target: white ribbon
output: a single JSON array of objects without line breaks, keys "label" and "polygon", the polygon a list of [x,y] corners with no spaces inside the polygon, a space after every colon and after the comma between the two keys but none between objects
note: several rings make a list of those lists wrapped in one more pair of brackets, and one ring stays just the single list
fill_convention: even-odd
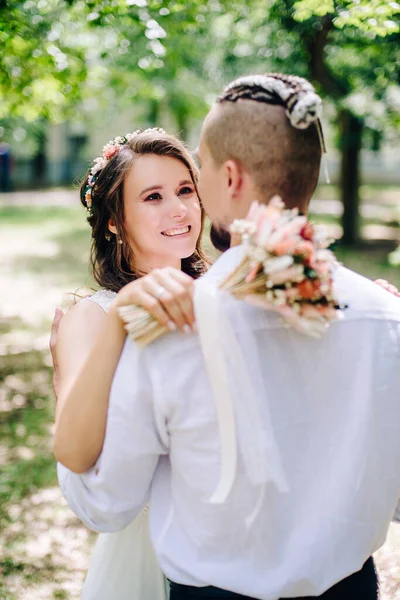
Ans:
[{"label": "white ribbon", "polygon": [[220,434],[221,456],[221,467],[220,478],[216,489],[210,499],[211,503],[221,504],[225,501],[232,487],[236,472],[237,456],[236,429],[234,409],[230,393],[227,370],[219,328],[220,320],[222,313],[219,309],[219,290],[203,280],[198,280],[195,287],[194,304],[197,328],[209,378],[215,401]]},{"label": "white ribbon", "polygon": [[[220,304],[224,294],[205,280],[197,280],[195,287],[194,304],[195,308],[197,328],[216,407],[220,435],[221,457],[221,468],[219,481],[216,489],[210,499],[210,503],[222,503],[227,499],[235,479],[237,463],[237,446],[238,442],[246,471],[252,485],[263,485],[268,482],[274,483],[280,492],[287,492],[288,488],[277,445],[273,432],[267,399],[263,393],[263,419],[257,405],[261,397],[256,392],[248,371],[245,359],[236,336],[226,313]],[[228,376],[228,360],[233,365],[231,382]],[[226,357],[223,348],[228,348]],[[253,370],[257,368],[253,361]]]}]

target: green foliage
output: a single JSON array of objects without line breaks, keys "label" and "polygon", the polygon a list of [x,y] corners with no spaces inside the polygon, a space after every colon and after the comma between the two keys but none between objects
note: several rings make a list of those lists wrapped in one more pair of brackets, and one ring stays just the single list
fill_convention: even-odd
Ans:
[{"label": "green foliage", "polygon": [[[126,96],[126,102],[148,103],[150,121],[155,121],[164,109],[172,111],[179,129],[187,130],[189,116],[204,114],[207,97],[205,91],[216,92],[223,82],[241,72],[276,68],[308,75],[312,38],[326,32],[326,43],[323,48],[329,66],[344,82],[349,72],[357,87],[369,68],[369,80],[374,79],[376,69],[395,69],[395,60],[387,60],[388,51],[373,51],[377,37],[385,36],[394,41],[399,24],[400,4],[385,0],[271,0],[243,0],[231,3],[226,0],[165,1],[161,0],[29,0],[25,3],[9,0],[0,6],[0,119],[11,115],[29,120],[41,117],[58,121],[69,116],[77,105],[83,110],[109,104],[118,96]],[[381,90],[389,79],[380,72],[377,78]],[[354,87],[351,83],[342,95],[350,94]],[[360,61],[366,66],[359,70]],[[377,62],[371,69],[372,59]]]},{"label": "green foliage", "polygon": [[371,33],[377,36],[384,37],[400,31],[399,22],[400,8],[400,4],[394,1],[382,0],[299,0],[294,3],[294,18],[301,22],[316,16],[322,17],[329,14],[334,15],[334,24],[337,28],[354,27],[364,32]]},{"label": "green foliage", "polygon": [[41,116],[59,120],[80,97],[80,87],[87,75],[85,60],[85,45],[79,37],[81,26],[79,22],[72,21],[65,2],[56,0],[44,0],[40,2],[29,0],[24,3],[9,1],[0,7],[0,119],[11,115],[29,120],[33,120]]},{"label": "green foliage", "polygon": [[333,14],[335,11],[335,7],[334,0],[298,0],[294,5],[294,18],[301,22],[305,20],[309,19],[314,16],[322,17],[328,14]]}]

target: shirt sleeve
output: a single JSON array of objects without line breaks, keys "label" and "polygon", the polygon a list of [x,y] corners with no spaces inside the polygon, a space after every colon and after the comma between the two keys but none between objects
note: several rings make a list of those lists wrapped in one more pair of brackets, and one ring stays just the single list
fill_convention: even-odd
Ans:
[{"label": "shirt sleeve", "polygon": [[110,396],[105,439],[102,452],[96,464],[89,470],[82,474],[73,473],[62,465],[58,464],[58,474],[60,486],[70,508],[89,528],[99,532],[112,532],[124,528],[134,519],[148,499],[151,482],[160,455],[167,453],[165,431],[160,433],[160,417],[156,420],[154,410],[154,396],[146,363],[148,359],[146,350],[140,351],[131,341],[127,340],[114,377]]}]

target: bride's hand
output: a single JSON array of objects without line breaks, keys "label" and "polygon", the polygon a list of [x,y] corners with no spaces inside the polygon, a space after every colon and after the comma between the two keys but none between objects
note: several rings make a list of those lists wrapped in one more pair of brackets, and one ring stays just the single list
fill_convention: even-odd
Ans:
[{"label": "bride's hand", "polygon": [[382,279],[379,279],[374,282],[379,285],[387,291],[398,297],[400,297],[400,293],[398,289],[392,284],[391,284],[387,281]]},{"label": "bride's hand", "polygon": [[194,324],[195,318],[193,306],[193,279],[181,271],[172,267],[166,267],[159,269],[155,269],[151,273],[131,282],[122,288],[113,302],[113,309],[128,305],[134,305],[144,307],[158,322],[172,330],[179,328],[188,333],[194,330]]},{"label": "bride's hand", "polygon": [[52,383],[56,401],[57,403],[59,392],[59,369],[56,350],[57,333],[60,322],[64,315],[64,312],[57,306],[55,313],[52,323],[51,328],[51,332],[49,342],[49,346],[51,354],[53,365],[53,378]]}]

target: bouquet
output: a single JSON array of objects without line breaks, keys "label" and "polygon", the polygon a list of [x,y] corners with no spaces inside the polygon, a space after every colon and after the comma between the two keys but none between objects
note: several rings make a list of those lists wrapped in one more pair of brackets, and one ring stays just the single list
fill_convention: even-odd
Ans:
[{"label": "bouquet", "polygon": [[[278,312],[284,320],[286,326],[313,337],[320,337],[333,320],[340,318],[343,307],[339,306],[333,287],[333,273],[337,263],[333,253],[328,248],[332,241],[303,215],[299,215],[298,209],[286,209],[281,199],[276,196],[265,206],[253,201],[247,219],[234,221],[230,229],[231,233],[240,237],[244,247],[244,256],[241,262],[220,285],[220,289],[226,291],[236,298],[264,308]],[[166,333],[168,329],[160,324],[144,309],[134,306],[120,307],[120,314],[126,324],[126,329],[132,340],[142,347]]]}]

